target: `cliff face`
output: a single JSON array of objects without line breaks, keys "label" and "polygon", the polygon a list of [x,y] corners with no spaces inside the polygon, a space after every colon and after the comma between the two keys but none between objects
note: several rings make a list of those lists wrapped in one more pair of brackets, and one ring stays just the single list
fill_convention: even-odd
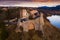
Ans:
[{"label": "cliff face", "polygon": [[[14,31],[12,32],[11,33],[9,37],[8,36],[7,40],[60,40],[60,30],[51,24],[47,18],[46,18],[44,14],[40,14],[40,17],[37,18],[33,20],[30,20],[24,23],[23,26],[25,24],[24,28],[25,26],[29,27],[27,29],[30,31],[26,32],[19,32],[19,33]],[[34,28],[35,26],[35,30]]]},{"label": "cliff face", "polygon": [[60,40],[60,33],[59,35],[60,31],[60,30],[54,26],[45,18],[44,19],[44,23],[45,23],[43,27],[44,33],[45,38],[47,38],[47,40]]},{"label": "cliff face", "polygon": [[[46,18],[47,16],[54,15],[56,13],[56,15],[59,15],[60,14],[60,12],[57,11],[56,12],[55,11],[50,11],[50,10],[40,10],[40,14],[39,15],[41,16],[34,19],[29,19],[29,20],[25,21],[22,24],[20,22],[21,26],[16,26],[12,24],[12,25],[10,25],[10,27],[9,26],[6,29],[9,29],[7,30],[8,31],[8,37],[6,38],[6,40],[60,40],[60,29],[57,28],[50,23],[50,21]],[[15,13],[15,11],[13,11],[13,13],[11,13],[11,17],[13,17],[14,16],[14,18],[17,16],[16,14],[14,15],[13,13]],[[11,11],[9,11],[9,13],[12,12],[12,10]],[[35,11],[32,11],[33,13],[35,13]],[[18,13],[18,12],[17,13]],[[24,12],[25,13],[25,12]],[[54,13],[55,12],[55,13]],[[57,12],[58,12],[58,13]],[[46,14],[45,14],[46,13]],[[54,13],[54,14],[53,14]],[[13,16],[12,16],[13,15]],[[23,28],[22,28],[23,27]]]}]

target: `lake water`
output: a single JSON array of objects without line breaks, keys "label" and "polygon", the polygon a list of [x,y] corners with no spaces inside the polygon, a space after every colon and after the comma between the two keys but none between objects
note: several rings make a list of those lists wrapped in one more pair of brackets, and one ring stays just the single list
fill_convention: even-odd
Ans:
[{"label": "lake water", "polygon": [[51,17],[47,17],[47,19],[49,19],[52,25],[56,26],[56,27],[60,28],[60,16],[56,15],[52,15]]}]

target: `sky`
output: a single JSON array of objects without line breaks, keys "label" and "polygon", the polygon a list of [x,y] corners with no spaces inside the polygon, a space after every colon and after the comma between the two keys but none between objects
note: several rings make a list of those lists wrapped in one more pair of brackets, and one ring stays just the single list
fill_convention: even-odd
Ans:
[{"label": "sky", "polygon": [[60,2],[28,2],[24,1],[26,2],[14,1],[0,1],[0,6],[7,6],[12,7],[10,6],[18,7],[16,6],[21,7],[37,7],[46,6],[50,7],[58,5],[60,5]]},{"label": "sky", "polygon": [[60,0],[0,0],[0,6],[4,5],[5,6],[14,6],[27,7],[36,7],[47,6],[51,7],[52,6],[60,5]]},{"label": "sky", "polygon": [[60,0],[0,0],[1,1],[30,1],[37,2],[41,2],[52,1],[60,1]]}]

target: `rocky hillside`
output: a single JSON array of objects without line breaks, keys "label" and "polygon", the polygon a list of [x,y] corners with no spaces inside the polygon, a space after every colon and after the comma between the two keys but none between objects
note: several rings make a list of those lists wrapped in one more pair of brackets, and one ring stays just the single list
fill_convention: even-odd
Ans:
[{"label": "rocky hillside", "polygon": [[[28,32],[16,32],[15,30],[13,31],[9,34],[8,38],[6,40],[60,40],[60,30],[51,24],[48,19],[47,20],[43,13],[43,18],[40,17],[38,17],[39,18],[33,19],[33,20],[29,20],[29,21],[25,22],[25,24],[27,27],[30,27],[30,28],[28,28],[29,30]],[[38,31],[37,28],[34,28],[34,27],[38,27]],[[43,20],[43,22],[41,20]],[[43,22],[45,22],[43,23]],[[41,16],[41,15],[40,15]],[[26,24],[27,23],[27,24]],[[23,24],[24,25],[24,24]],[[25,27],[25,26],[24,26]],[[18,30],[17,31],[18,31]]]},{"label": "rocky hillside", "polygon": [[[52,12],[51,10],[44,10],[44,9],[39,9],[40,14],[39,14],[41,16],[38,17],[33,19],[29,19],[29,20],[23,22],[21,26],[18,26],[16,24],[10,24],[10,25],[8,25],[7,27],[6,26],[4,26],[6,24],[3,22],[5,19],[9,19],[10,20],[16,18],[17,16],[16,13],[20,13],[18,11],[15,11],[18,10],[19,8],[15,10],[15,9],[13,10],[12,9],[9,12],[7,11],[6,12],[3,12],[0,10],[0,12],[1,14],[0,15],[2,15],[1,18],[4,18],[0,20],[0,40],[60,40],[60,29],[57,28],[50,23],[50,21],[46,18],[47,16],[51,16],[51,15],[59,15],[60,14],[60,12],[56,11],[53,10]],[[9,13],[10,15],[8,16],[8,15],[6,15],[6,13],[8,14]],[[3,15],[5,15],[3,16]],[[6,16],[4,17],[4,16]],[[9,16],[11,16],[9,17]],[[17,22],[17,20],[16,21]],[[11,13],[11,14],[10,14]],[[19,16],[18,17],[19,17]],[[4,19],[4,20],[3,19]],[[21,24],[21,23],[20,24]],[[23,28],[22,28],[23,27]]]}]

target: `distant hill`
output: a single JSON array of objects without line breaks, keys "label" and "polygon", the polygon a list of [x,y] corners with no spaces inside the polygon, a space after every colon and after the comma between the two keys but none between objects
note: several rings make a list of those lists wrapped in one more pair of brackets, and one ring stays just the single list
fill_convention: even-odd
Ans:
[{"label": "distant hill", "polygon": [[38,9],[42,9],[51,10],[60,10],[60,5],[55,6],[57,7],[50,7],[46,6],[38,7]]}]

